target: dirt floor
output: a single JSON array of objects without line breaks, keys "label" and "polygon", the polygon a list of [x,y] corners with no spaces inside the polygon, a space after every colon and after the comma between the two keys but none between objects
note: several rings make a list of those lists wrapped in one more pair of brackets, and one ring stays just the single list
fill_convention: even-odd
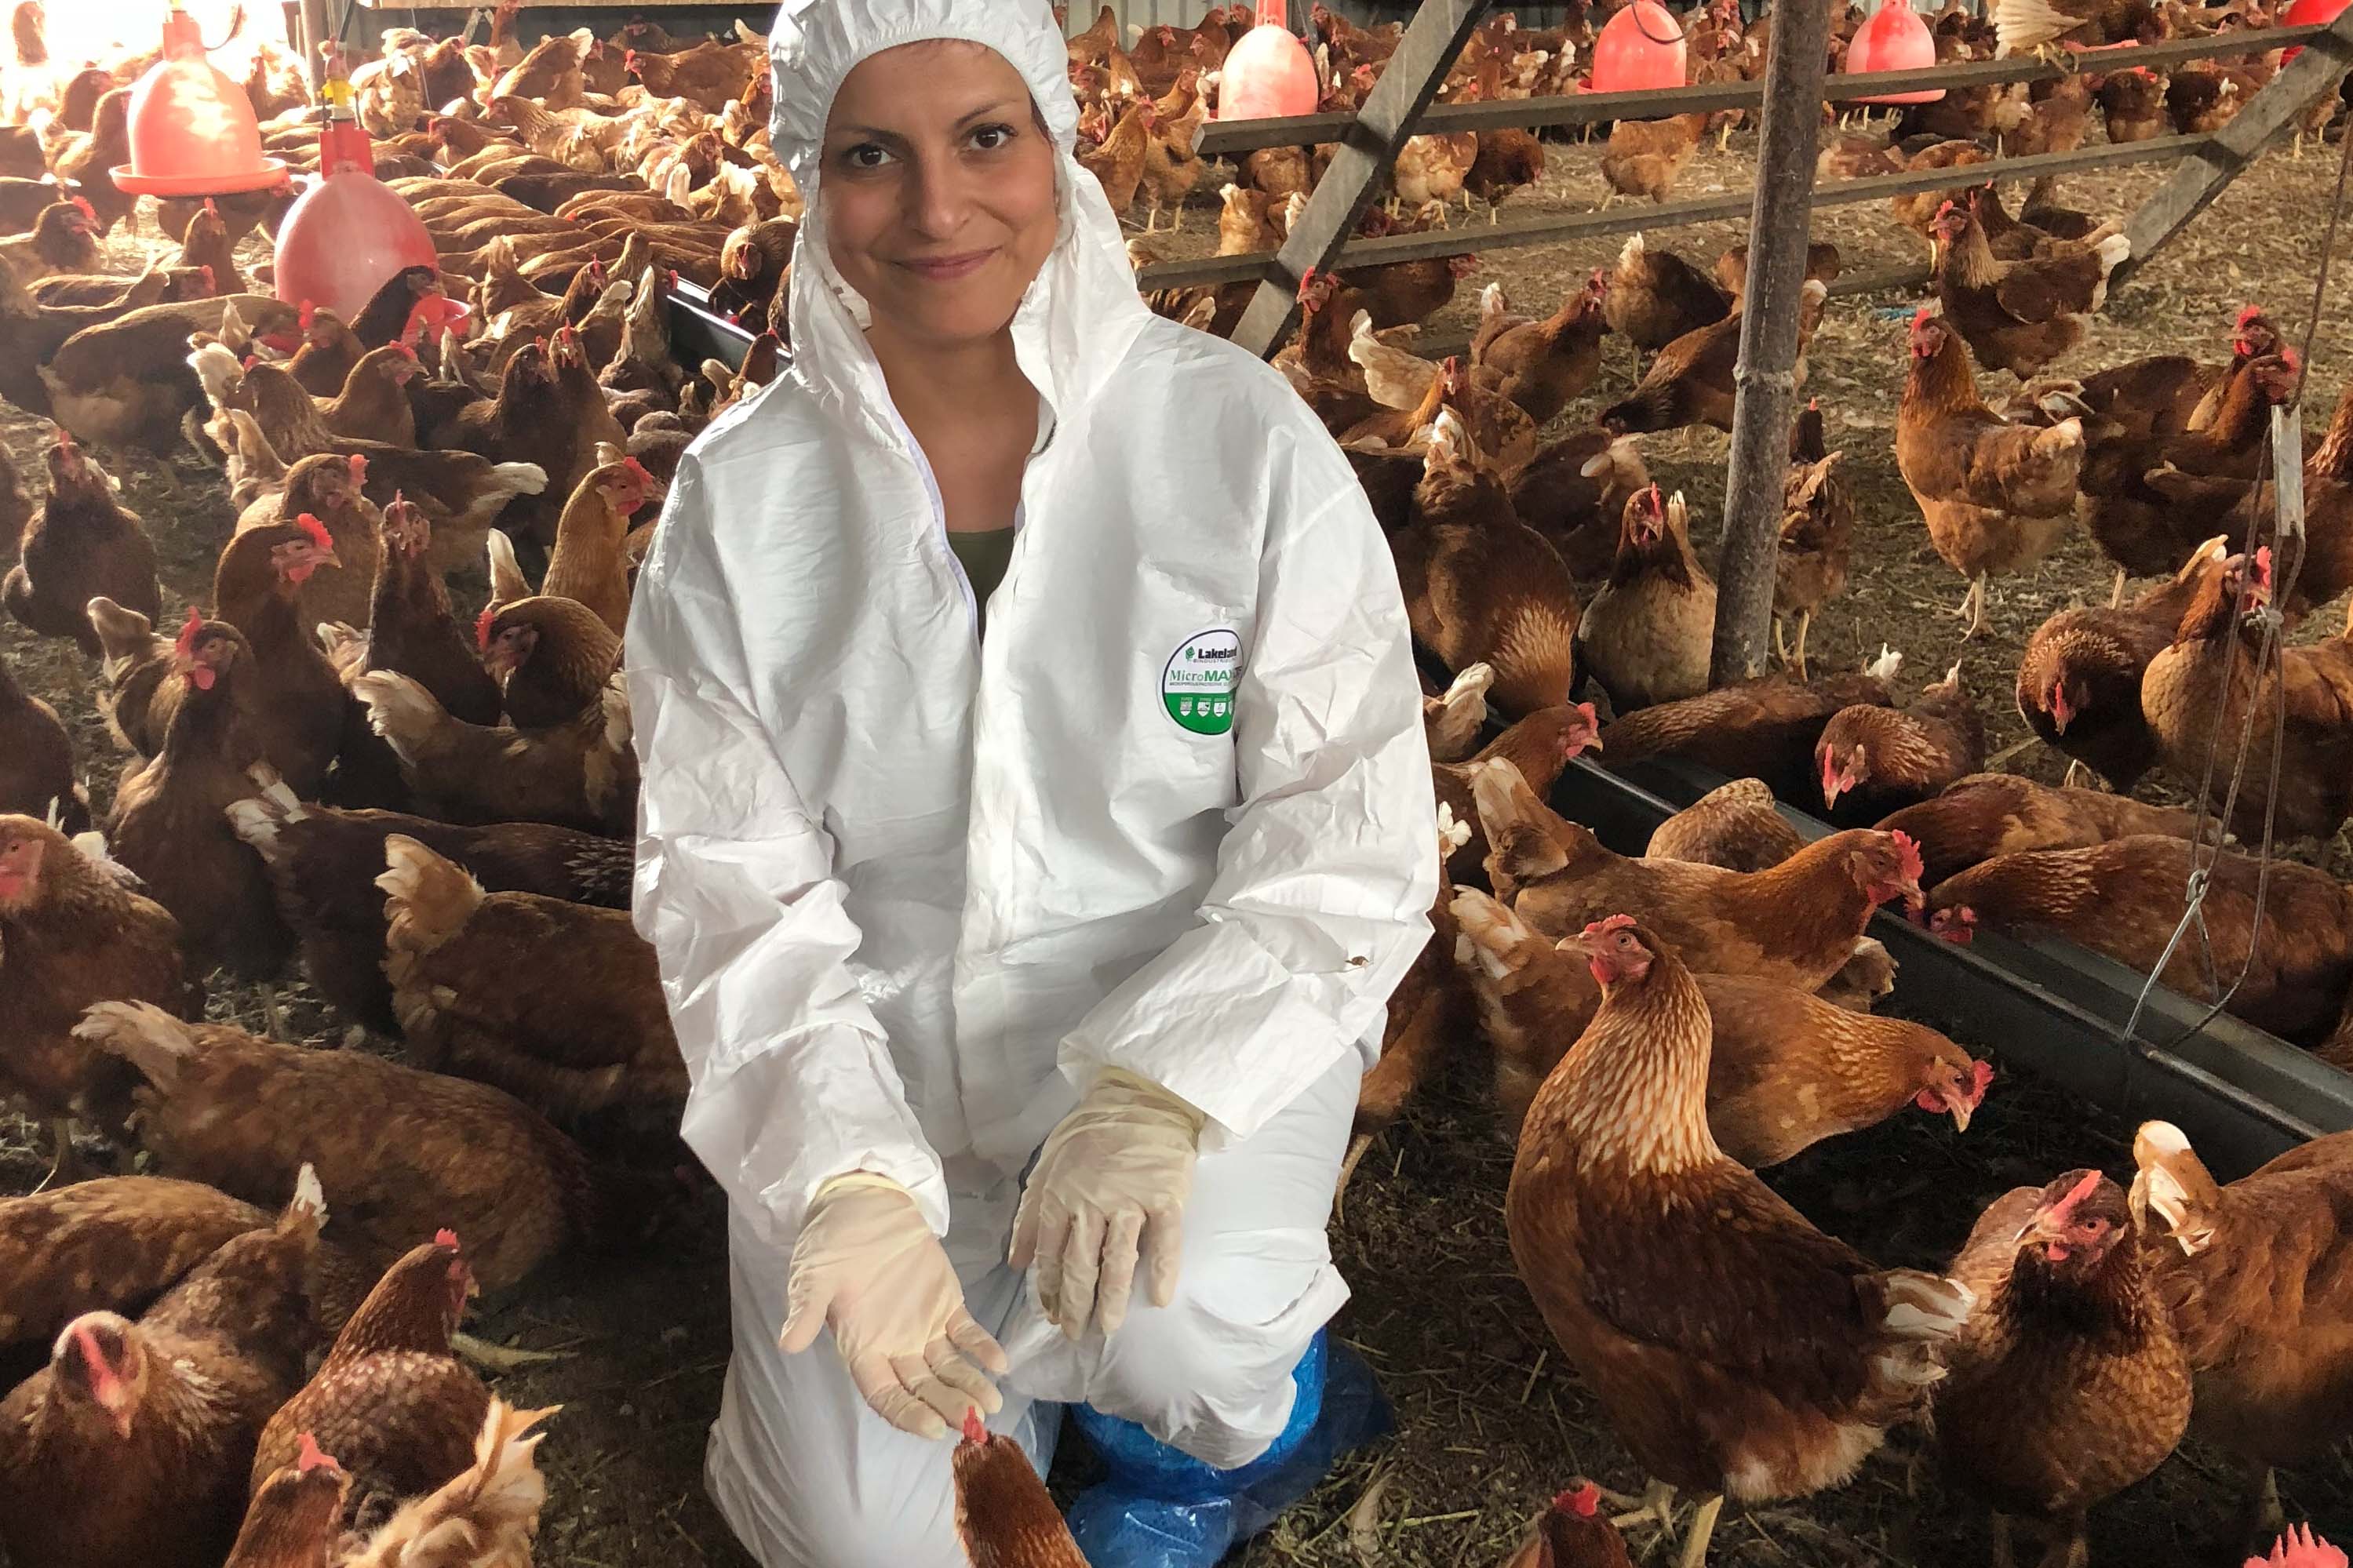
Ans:
[{"label": "dirt floor", "polygon": [[[1546,1498],[1577,1474],[1634,1491],[1641,1479],[1556,1353],[1512,1269],[1501,1213],[1509,1159],[1473,1064],[1465,1063],[1381,1140],[1356,1176],[1333,1243],[1356,1296],[1336,1328],[1371,1362],[1396,1406],[1398,1435],[1359,1454],[1246,1552],[1244,1562],[1487,1568],[1502,1562]],[[480,1331],[565,1358],[501,1381],[508,1398],[565,1405],[540,1454],[552,1482],[540,1560],[554,1568],[745,1563],[702,1492],[699,1464],[727,1352],[723,1228],[714,1200],[653,1256],[575,1258],[482,1313]],[[2009,696],[2021,644],[2041,619],[2074,601],[2105,602],[2110,571],[2087,541],[2075,536],[2034,577],[1995,585],[1992,636],[1965,645],[1951,612],[1967,586],[1936,559],[1892,461],[1891,430],[1912,299],[1833,300],[1812,350],[1812,380],[1859,500],[1853,584],[1813,628],[1816,668],[1849,668],[1890,643],[1905,654],[1905,691],[1960,660],[1999,752],[2026,736]],[[2000,1192],[2087,1163],[2128,1172],[2128,1131],[2022,1075],[2006,1072],[1967,1136],[1918,1115],[1815,1151],[1773,1174],[1773,1184],[1816,1221],[1887,1264],[1938,1265]],[[2114,299],[2066,369],[2087,372],[2140,353],[2189,350],[2221,359],[2239,305],[2263,302],[2293,341],[2303,337],[2336,149],[2296,162],[2276,153],[2236,184],[2188,234]],[[1790,1506],[1728,1512],[1715,1538],[1717,1564],[1978,1564],[1989,1543],[1982,1512],[1905,1459],[1918,1443],[1907,1434],[1847,1489]],[[2235,1564],[2236,1553],[2215,1546],[2233,1496],[2226,1462],[2193,1445],[2094,1520],[2096,1562]],[[102,453],[158,542],[169,617],[203,593],[232,521],[217,476],[188,453],[166,461]],[[102,811],[118,760],[91,704],[94,670],[66,645],[39,643],[5,623],[0,648],[26,682],[69,717]],[[1478,280],[1501,279],[1518,307],[1545,309],[1619,250],[1614,240],[1565,249],[1491,253]],[[1716,530],[1725,439],[1704,431],[1651,439],[1646,456],[1662,484],[1686,491],[1704,552]],[[1920,259],[1922,246],[1875,205],[1825,211],[1818,223],[1857,272]],[[1602,194],[1592,147],[1553,142],[1547,181],[1508,204],[1512,216],[1591,206]],[[2280,1478],[2289,1514],[2353,1536],[2353,1472],[2342,1461]],[[2325,421],[2353,352],[2353,318],[2332,301],[2315,340],[2307,423]],[[2121,216],[2159,183],[2161,171],[2138,168],[2063,185],[2063,202]],[[1745,188],[1752,174],[1753,135],[1702,151],[1677,194]],[[43,1169],[28,1127],[0,1116],[0,1194],[29,1189]],[[0,408],[0,441],[37,485],[47,424]],[[290,1027],[314,1045],[338,1044],[343,1026],[297,984],[290,992]],[[1649,237],[1707,265],[1744,226],[1721,224]],[[1584,421],[1630,382],[1630,355],[1615,342],[1602,384],[1564,420]],[[259,1026],[252,992],[222,990],[214,1011]],[[1211,229],[1215,206],[1205,190],[1173,255]],[[2031,743],[2006,765],[2055,779],[2055,759]],[[1469,286],[1431,335],[1459,334],[1476,303]],[[1966,1020],[1931,1019],[1975,1048]],[[147,247],[116,238],[120,263]]]}]

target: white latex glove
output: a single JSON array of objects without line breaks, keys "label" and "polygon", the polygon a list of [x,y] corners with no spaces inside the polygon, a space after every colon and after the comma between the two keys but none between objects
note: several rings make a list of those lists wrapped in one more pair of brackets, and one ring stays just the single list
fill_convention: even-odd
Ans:
[{"label": "white latex glove", "polygon": [[853,1171],[820,1186],[792,1252],[787,1291],[788,1315],[779,1342],[788,1354],[807,1350],[828,1323],[858,1392],[891,1425],[921,1437],[944,1437],[959,1429],[971,1408],[995,1414],[1003,1401],[987,1373],[1005,1373],[1008,1357],[991,1335],[968,1314],[954,1268],[906,1189],[879,1173]]},{"label": "white latex glove", "polygon": [[1017,1213],[1008,1258],[1016,1268],[1035,1265],[1039,1300],[1048,1316],[1074,1342],[1095,1319],[1105,1334],[1117,1331],[1126,1317],[1140,1258],[1152,1303],[1164,1307],[1173,1300],[1179,1267],[1182,1221],[1205,1116],[1166,1089],[1118,1068],[1104,1068],[1044,1144]]}]

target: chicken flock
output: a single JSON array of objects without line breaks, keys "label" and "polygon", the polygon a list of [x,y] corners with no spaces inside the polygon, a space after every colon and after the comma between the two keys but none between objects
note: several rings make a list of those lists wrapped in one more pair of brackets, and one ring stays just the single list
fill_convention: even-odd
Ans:
[{"label": "chicken flock", "polygon": [[[23,3],[0,92],[0,399],[55,425],[32,477],[0,457],[0,525],[20,541],[0,596],[16,623],[84,660],[122,765],[98,800],[58,712],[0,666],[0,1096],[48,1131],[51,1179],[0,1207],[0,1550],[13,1568],[526,1565],[547,1489],[534,1454],[562,1419],[492,1393],[520,1355],[461,1331],[478,1295],[510,1296],[559,1252],[642,1244],[698,1195],[675,1134],[687,1077],[629,902],[636,767],[619,665],[632,578],[686,443],[784,364],[797,194],[767,143],[769,79],[758,38],[672,38],[650,20],[521,43],[512,0],[477,43],[396,29],[343,79],[383,176],[425,220],[439,260],[394,276],[353,319],[270,293],[266,252],[292,192],[145,205],[114,187],[140,58],[72,66],[48,58],[38,0]],[[2353,816],[2353,634],[2286,647],[2278,632],[2353,586],[2353,395],[2306,460],[2306,533],[2293,560],[2257,542],[2268,410],[2297,397],[2304,367],[2260,310],[2231,322],[2232,357],[2063,369],[2128,248],[2116,226],[2031,193],[2018,216],[1965,174],[1894,212],[1936,256],[1936,304],[1912,321],[1894,456],[1971,616],[2079,521],[2117,566],[2116,602],[2053,616],[2027,645],[2014,698],[2038,735],[2112,788],[2052,787],[1987,770],[1984,721],[1957,668],[1905,696],[1893,653],[1857,672],[1809,669],[1808,623],[1849,582],[1856,508],[1817,405],[1792,430],[1776,594],[1784,670],[1709,690],[1715,593],[1684,499],[1651,482],[1645,437],[1730,420],[1746,255],[1703,268],[1641,237],[1541,314],[1487,287],[1465,351],[1421,358],[1416,332],[1476,268],[1465,256],[1309,276],[1282,370],[1347,450],[1393,546],[1415,636],[1428,656],[1441,887],[1430,946],[1397,992],[1348,1167],[1449,1058],[1480,1045],[1517,1153],[1505,1206],[1510,1244],[1542,1318],[1652,1487],[1639,1497],[1565,1489],[1514,1563],[1624,1563],[1623,1527],[1672,1525],[1676,1490],[1696,1499],[1682,1559],[1701,1563],[1718,1509],[1842,1485],[1895,1428],[1927,1416],[1944,1476],[2066,1564],[2080,1562],[2090,1512],[2196,1432],[2245,1465],[2245,1545],[2284,1529],[2271,1476],[2353,1435],[2353,1133],[2324,1138],[2225,1186],[2168,1123],[2142,1127],[2131,1173],[2073,1170],[2000,1198],[1939,1271],[1883,1268],[1819,1230],[1751,1173],[1917,1108],[1967,1131],[1996,1069],[1936,1029],[1873,1012],[1896,968],[1868,926],[1887,907],[1956,942],[1984,929],[2067,935],[2193,994],[2242,967],[2233,1014],[2353,1067],[2353,892],[2317,868],[2219,850],[2197,814],[2118,795],[2158,770],[2253,836],[2327,841]],[[1214,201],[1220,253],[1277,247],[1334,149],[1260,149],[1218,177],[1191,146],[1247,14],[1219,7],[1196,26],[1120,32],[1110,10],[1069,40],[1085,166],[1148,237]],[[2268,56],[1957,93],[1823,151],[1829,179],[2052,150],[2221,124],[2277,67]],[[2265,23],[2250,2],[2001,0],[1935,18],[1940,57],[2130,42]],[[1508,130],[1413,138],[1364,232],[1424,230],[1535,184],[1547,144]],[[1683,757],[1733,778],[1625,857],[1546,804],[1574,758]],[[973,1560],[1076,1568],[1076,1552],[1018,1448],[971,1427],[952,1458]],[[1446,79],[1451,101],[1576,91],[1592,19],[1543,33],[1483,22]],[[1658,202],[1729,115],[1615,125],[1599,157],[1614,195]],[[299,60],[257,43],[245,83],[271,154],[315,170],[318,124]],[[227,485],[219,517],[135,515],[108,467],[194,447]],[[1314,9],[1326,108],[1355,108],[1398,42]],[[1694,80],[1757,75],[1771,28],[1715,0],[1688,21]],[[741,368],[678,358],[668,306],[684,283],[754,335]],[[167,599],[155,543],[219,539],[209,594]],[[1210,332],[1239,319],[1248,287],[1155,292],[1152,309]],[[1642,376],[1580,426],[1611,332],[1645,357]],[[297,973],[342,1028],[296,1040],[277,990]],[[2232,793],[2205,753],[2252,724],[2253,772]],[[2205,952],[2167,947],[2191,879],[2205,886]],[[1841,258],[1812,249],[1800,331],[1811,338]],[[105,270],[109,236],[163,235],[137,275]],[[2342,1552],[2292,1533],[2273,1563],[2344,1568]],[[228,992],[259,987],[264,1032],[222,1021]],[[1810,808],[1835,830],[1808,843],[1775,802]],[[2018,383],[1989,407],[1980,370]]]}]

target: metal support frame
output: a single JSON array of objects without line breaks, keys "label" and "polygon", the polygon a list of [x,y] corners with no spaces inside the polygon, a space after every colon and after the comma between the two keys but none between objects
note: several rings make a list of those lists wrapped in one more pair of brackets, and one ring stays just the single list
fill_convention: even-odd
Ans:
[{"label": "metal support frame", "polygon": [[1345,127],[1332,163],[1314,188],[1304,210],[1237,324],[1231,340],[1264,358],[1272,353],[1297,318],[1297,283],[1312,269],[1326,269],[1350,237],[1421,116],[1486,8],[1485,0],[1424,0],[1361,109]]},{"label": "metal support frame", "polygon": [[[1342,268],[1557,243],[1749,216],[1752,195],[1737,191],[1646,206],[1628,205],[1556,216],[1348,241],[1329,263]],[[2060,153],[1998,159],[1977,164],[1835,182],[1813,189],[1813,207],[1846,205],[1990,182],[2023,181],[2089,169],[2178,160],[2197,151],[2209,138],[2171,136],[2116,146],[2100,145]],[[1213,285],[1267,277],[1278,253],[1264,251],[1149,265],[1138,272],[1139,286],[1146,290]]]},{"label": "metal support frame", "polygon": [[1779,10],[1763,93],[1763,115],[1735,381],[1735,401],[1710,670],[1711,684],[1722,685],[1762,673],[1768,644],[1788,434],[1794,408],[1800,316],[1829,25],[1827,6],[1802,2]]},{"label": "metal support frame", "polygon": [[[1206,155],[1234,155],[1254,148],[1338,141],[1339,150],[1293,236],[1281,250],[1148,265],[1137,276],[1145,290],[1260,282],[1234,339],[1263,355],[1273,351],[1296,321],[1296,284],[1308,268],[1372,265],[1572,240],[1746,216],[1753,201],[1742,193],[1493,225],[1362,239],[1348,238],[1405,141],[1413,135],[1514,126],[1571,125],[1760,106],[1766,88],[1756,81],[1707,84],[1667,89],[1445,104],[1430,103],[1482,9],[1461,0],[1426,0],[1360,112],[1205,123],[1196,133],[1196,149]],[[2118,282],[2173,236],[2353,62],[2353,8],[2330,24],[2255,29],[2137,46],[2128,63],[2158,67],[2191,60],[2246,57],[2289,46],[2306,47],[2221,132],[1991,161],[1968,166],[1834,183],[1812,190],[1812,206],[1874,200],[1989,181],[2010,181],[2146,162],[2188,160],[2173,180],[2131,216],[2132,256],[2118,271]],[[1819,101],[1848,101],[1911,90],[2062,79],[2071,72],[2034,57],[2011,57],[1899,71],[1831,75],[1820,85]],[[1908,268],[1834,285],[1836,295],[1918,286],[1926,272]]]},{"label": "metal support frame", "polygon": [[2336,92],[2353,60],[2353,7],[2347,8],[2246,102],[2233,118],[2177,169],[2171,178],[2136,210],[2125,227],[2132,250],[2110,281],[2120,284],[2174,237],[2253,162],[2262,150],[2324,95]]}]

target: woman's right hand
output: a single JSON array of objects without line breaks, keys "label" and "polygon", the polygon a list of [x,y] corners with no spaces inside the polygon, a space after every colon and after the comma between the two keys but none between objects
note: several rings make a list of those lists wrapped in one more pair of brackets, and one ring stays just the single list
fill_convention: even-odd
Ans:
[{"label": "woman's right hand", "polygon": [[968,1410],[995,1414],[1003,1403],[989,1375],[1007,1372],[1006,1353],[965,1310],[961,1286],[944,1248],[903,1186],[876,1173],[854,1172],[829,1181],[818,1192],[792,1253],[781,1348],[789,1354],[806,1351],[828,1325],[860,1394],[878,1415],[903,1431],[923,1437],[944,1437],[959,1429]]}]

